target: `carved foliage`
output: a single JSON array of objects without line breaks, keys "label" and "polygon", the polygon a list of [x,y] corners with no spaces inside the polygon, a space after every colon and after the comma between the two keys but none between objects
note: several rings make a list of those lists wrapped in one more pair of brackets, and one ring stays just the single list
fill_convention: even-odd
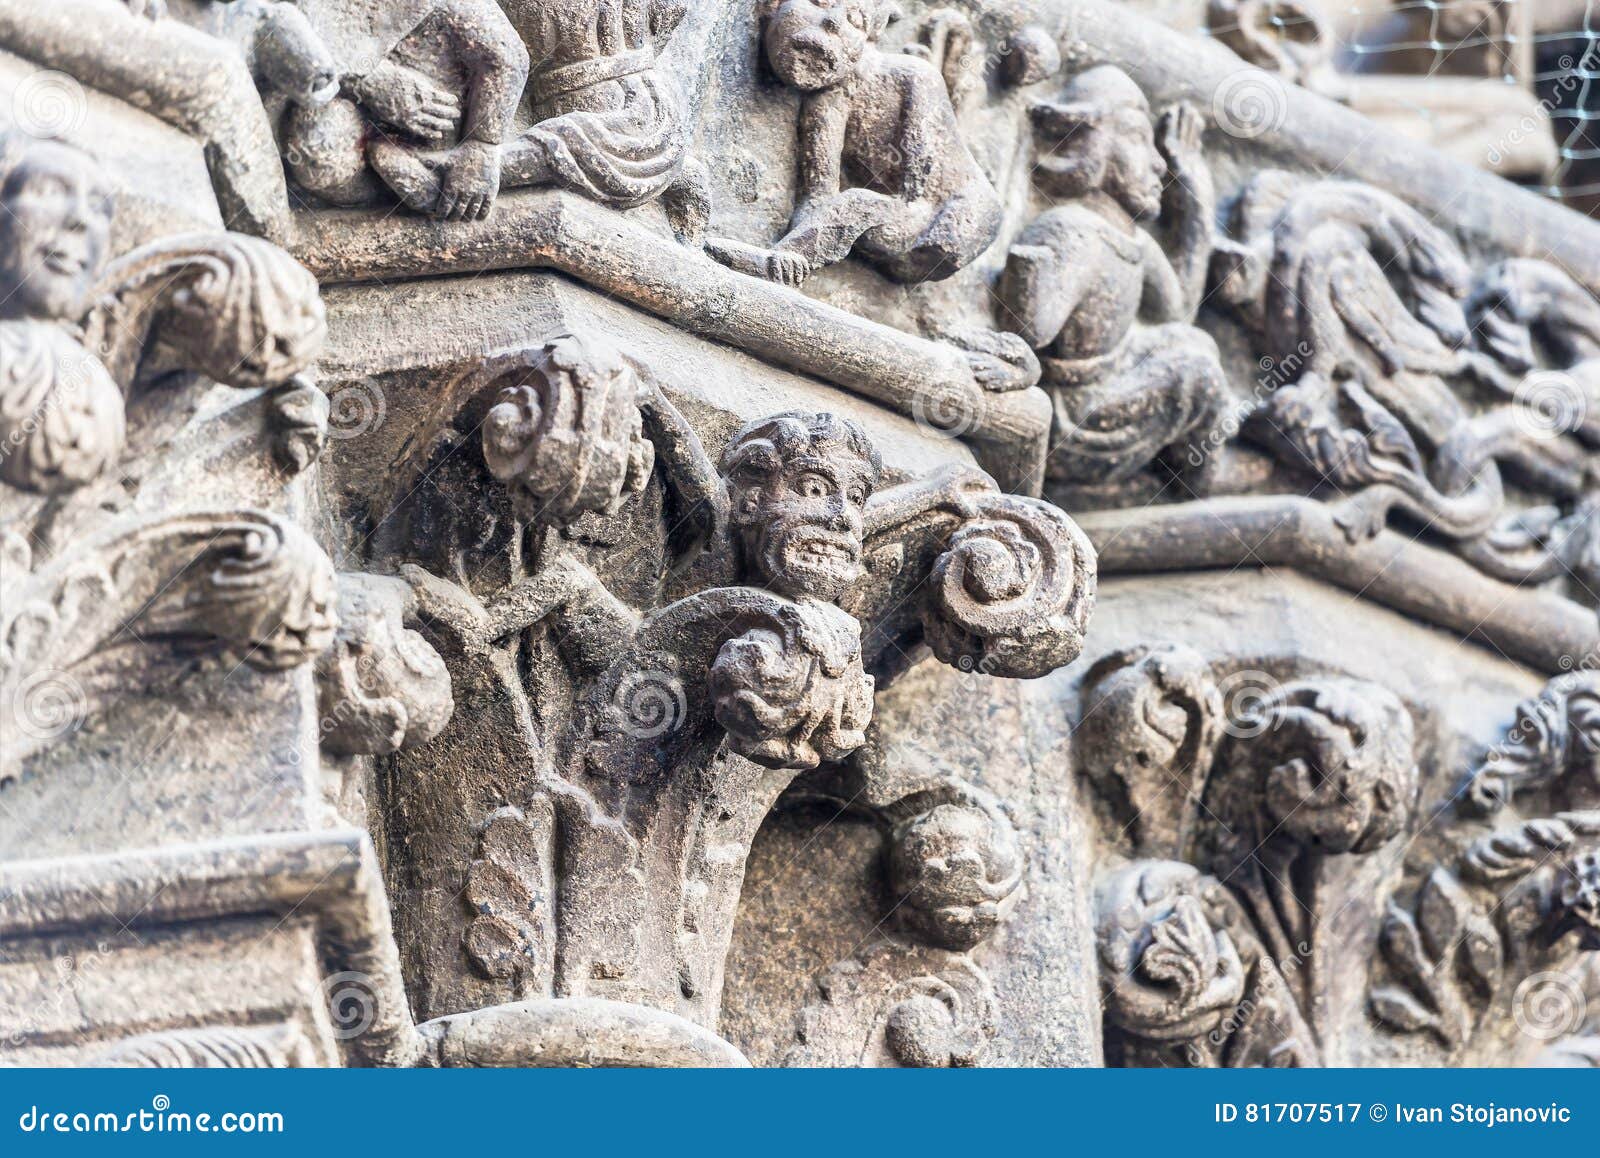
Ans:
[{"label": "carved foliage", "polygon": [[1371,1000],[1373,1012],[1379,1019],[1404,1032],[1427,1030],[1449,1049],[1463,1044],[1483,1007],[1499,985],[1502,966],[1502,939],[1491,921],[1449,872],[1439,868],[1427,877],[1418,894],[1415,914],[1391,904],[1380,935],[1381,952],[1400,984],[1374,989]]},{"label": "carved foliage", "polygon": [[980,1064],[996,1029],[992,986],[983,970],[965,958],[952,958],[882,942],[826,969],[813,980],[814,996],[800,1014],[795,1046],[783,1059],[784,1066],[816,1066],[956,1068]]},{"label": "carved foliage", "polygon": [[1589,672],[1577,672],[1555,677],[1539,695],[1517,706],[1516,721],[1499,744],[1491,749],[1468,783],[1462,806],[1485,816],[1499,812],[1521,791],[1552,791],[1568,807],[1584,808],[1600,804],[1600,678]]},{"label": "carved foliage", "polygon": [[498,396],[483,423],[483,455],[492,473],[509,487],[518,515],[526,521],[565,525],[586,511],[611,512],[629,495],[643,488],[653,468],[653,445],[642,437],[638,376],[613,347],[566,334],[536,351],[525,351],[490,360],[473,373],[480,386],[500,385]]},{"label": "carved foliage", "polygon": [[1095,554],[1085,535],[1068,516],[1049,504],[1013,496],[991,495],[978,499],[979,513],[959,526],[934,564],[929,578],[930,592],[923,616],[925,637],[940,661],[991,675],[1025,678],[1041,676],[1072,661],[1079,654],[1095,591]]},{"label": "carved foliage", "polygon": [[82,694],[119,682],[87,679],[88,671],[123,662],[128,652],[148,648],[229,649],[244,662],[263,670],[283,670],[308,662],[332,642],[336,624],[334,571],[325,554],[302,530],[272,514],[245,511],[158,518],[84,544],[69,554],[28,572],[26,551],[12,551],[6,558],[7,598],[0,625],[0,712],[7,713],[6,731],[19,740],[4,746],[5,772],[12,775],[22,760],[53,737],[14,715],[28,711],[23,690],[44,673],[84,673]]},{"label": "carved foliage", "polygon": [[859,624],[847,614],[826,604],[808,601],[783,609],[775,628],[755,627],[723,643],[710,669],[707,682],[716,721],[726,730],[731,749],[759,764],[777,768],[810,768],[822,760],[839,760],[864,743],[864,729],[871,717],[873,681],[862,669]]},{"label": "carved foliage", "polygon": [[72,490],[108,472],[120,456],[125,440],[124,397],[100,361],[62,328],[43,321],[0,321],[0,469],[0,477],[15,487],[48,494]]},{"label": "carved foliage", "polygon": [[555,957],[555,814],[548,798],[540,798],[527,810],[507,806],[494,812],[483,826],[477,855],[468,872],[466,898],[476,915],[468,927],[463,941],[473,964],[488,977],[512,978],[519,997],[549,992]]}]

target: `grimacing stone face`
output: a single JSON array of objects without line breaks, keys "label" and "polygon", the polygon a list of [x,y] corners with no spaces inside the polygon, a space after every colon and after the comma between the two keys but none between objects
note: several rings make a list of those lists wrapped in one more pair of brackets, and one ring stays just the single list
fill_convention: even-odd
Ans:
[{"label": "grimacing stone face", "polygon": [[0,317],[76,321],[105,257],[112,216],[109,194],[88,158],[66,146],[48,143],[31,146],[0,183]]},{"label": "grimacing stone face", "polygon": [[846,450],[827,455],[807,452],[787,460],[763,484],[744,490],[740,499],[754,504],[748,517],[739,517],[747,559],[771,589],[795,597],[809,596],[827,601],[837,600],[861,575],[863,520],[866,502],[872,490],[873,471],[870,462]]}]

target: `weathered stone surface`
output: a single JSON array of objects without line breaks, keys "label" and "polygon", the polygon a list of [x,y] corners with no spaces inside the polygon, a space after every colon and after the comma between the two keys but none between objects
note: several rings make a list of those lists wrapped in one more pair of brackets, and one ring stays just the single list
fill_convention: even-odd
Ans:
[{"label": "weathered stone surface", "polygon": [[[1318,42],[1273,41],[1256,4],[1213,3],[1211,44],[1098,0],[614,0],[0,1],[0,1062],[61,1065],[778,1066],[1576,1064],[1593,1055],[1600,917],[1600,729],[1596,725],[1600,231],[1588,220],[1374,127],[1328,81]],[[1228,103],[1245,84],[1272,102],[1259,124]]]}]

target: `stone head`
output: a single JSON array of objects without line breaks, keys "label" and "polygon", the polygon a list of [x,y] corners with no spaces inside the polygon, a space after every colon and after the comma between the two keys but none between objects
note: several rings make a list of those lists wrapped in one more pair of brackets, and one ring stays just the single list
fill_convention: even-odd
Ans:
[{"label": "stone head", "polygon": [[857,422],[826,413],[790,412],[749,424],[737,433],[723,455],[721,468],[729,490],[732,527],[748,574],[770,589],[794,598],[808,597],[835,602],[862,574],[865,505],[878,483],[882,468],[880,455]]},{"label": "stone head", "polygon": [[1049,195],[1068,199],[1103,191],[1135,218],[1148,219],[1159,215],[1168,166],[1155,144],[1153,116],[1146,96],[1126,73],[1113,66],[1101,64],[1073,77],[1057,100],[1037,103],[1030,109],[1038,155],[1034,181]]},{"label": "stone head", "polygon": [[60,142],[29,142],[0,178],[0,318],[77,322],[88,305],[87,297],[106,257],[112,217],[112,204],[107,186],[97,165],[86,153]]},{"label": "stone head", "polygon": [[802,91],[818,91],[834,87],[846,81],[889,20],[892,8],[880,0],[765,0],[764,43],[770,66],[784,84]]}]

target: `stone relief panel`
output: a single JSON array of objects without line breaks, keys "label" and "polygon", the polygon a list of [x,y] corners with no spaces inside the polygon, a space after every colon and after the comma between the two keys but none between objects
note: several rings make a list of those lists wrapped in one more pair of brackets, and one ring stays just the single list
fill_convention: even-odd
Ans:
[{"label": "stone relief panel", "polygon": [[[72,0],[34,20],[0,0],[0,66],[59,74],[83,106],[52,132],[16,99],[0,147],[0,795],[0,989],[16,1014],[16,1060],[119,1065],[1118,1065],[1577,1064],[1592,1055],[1598,897],[1593,473],[1600,233],[1554,218],[1509,186],[1471,185],[1502,219],[1442,214],[1408,168],[1339,163],[1346,112],[1286,88],[1280,126],[1243,132],[1220,96],[1238,61],[1218,47],[1175,79],[1171,35],[1090,0],[1052,2],[336,0]],[[143,191],[91,117],[194,148],[199,187]],[[1309,82],[1317,46],[1268,42],[1247,5],[1212,6],[1240,23],[1232,49]],[[120,791],[126,765],[157,786],[129,822],[59,823],[81,797]],[[168,973],[118,930],[159,929],[186,984],[144,1018],[130,1004]],[[66,992],[127,992],[91,1025],[39,988],[43,959],[70,960]],[[215,735],[170,741],[169,716],[190,712]],[[220,978],[256,960],[237,1001]],[[1468,669],[1460,690],[1419,669]]]}]

